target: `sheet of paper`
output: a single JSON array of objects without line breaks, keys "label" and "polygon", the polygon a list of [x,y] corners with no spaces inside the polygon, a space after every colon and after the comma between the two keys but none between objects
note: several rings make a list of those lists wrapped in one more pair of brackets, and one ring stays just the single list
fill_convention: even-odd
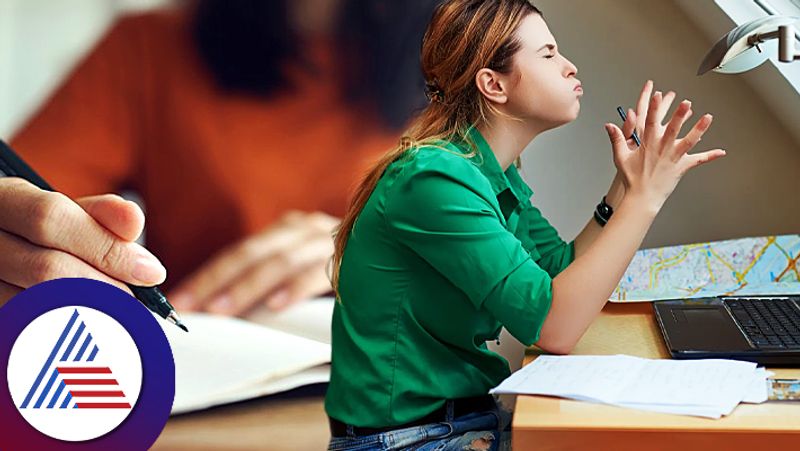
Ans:
[{"label": "sheet of paper", "polygon": [[257,396],[261,392],[259,388],[330,361],[330,345],[272,329],[241,319],[198,313],[186,313],[181,316],[191,331],[187,334],[172,325],[162,321],[163,327],[172,348],[176,367],[176,393],[174,407],[175,411],[185,411],[196,406],[207,406],[217,404],[219,399],[240,398],[244,392]]},{"label": "sheet of paper", "polygon": [[634,380],[615,401],[621,403],[668,404],[679,405],[708,405],[730,407],[731,410],[742,400],[751,381],[757,364],[752,363],[718,359],[689,360],[649,359],[641,359],[644,363],[639,369]]},{"label": "sheet of paper", "polygon": [[747,390],[747,392],[742,402],[755,404],[767,401],[768,397],[768,383],[767,379],[775,374],[774,372],[768,371],[764,368],[757,368],[756,372]]},{"label": "sheet of paper", "polygon": [[655,360],[621,355],[611,356],[540,356],[533,362],[510,376],[491,392],[499,394],[533,394],[555,396],[585,401],[590,401],[659,412],[693,415],[715,418],[729,414],[748,394],[758,378],[764,383],[767,373],[756,369],[755,363],[718,359],[696,360]]},{"label": "sheet of paper", "polygon": [[618,355],[599,358],[595,356],[541,356],[512,375],[490,392],[500,394],[534,394],[566,397],[583,400],[592,400],[602,402],[611,402],[619,396],[626,386],[630,386],[642,365],[641,361],[634,357]]}]

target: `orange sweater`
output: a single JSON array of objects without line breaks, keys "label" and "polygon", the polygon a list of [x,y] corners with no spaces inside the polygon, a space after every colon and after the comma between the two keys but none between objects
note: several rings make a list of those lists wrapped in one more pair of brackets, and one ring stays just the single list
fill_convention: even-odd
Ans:
[{"label": "orange sweater", "polygon": [[170,11],[124,18],[115,26],[13,140],[13,147],[55,187],[73,197],[131,189],[142,195],[147,211],[147,245],[164,263],[169,272],[169,285],[173,285],[226,245],[264,228],[289,210],[320,211],[342,216],[352,188],[369,163],[394,144],[398,136],[381,127],[370,113],[357,110],[341,101],[331,50],[319,45],[311,55],[321,70],[313,75],[295,70],[291,90],[263,100],[219,91],[195,50],[188,27],[187,12]]}]

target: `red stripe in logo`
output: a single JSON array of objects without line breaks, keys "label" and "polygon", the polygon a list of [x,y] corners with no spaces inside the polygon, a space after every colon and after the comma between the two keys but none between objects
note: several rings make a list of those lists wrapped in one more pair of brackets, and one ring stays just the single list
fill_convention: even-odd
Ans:
[{"label": "red stripe in logo", "polygon": [[111,374],[110,368],[106,367],[58,367],[57,369],[60,374]]}]

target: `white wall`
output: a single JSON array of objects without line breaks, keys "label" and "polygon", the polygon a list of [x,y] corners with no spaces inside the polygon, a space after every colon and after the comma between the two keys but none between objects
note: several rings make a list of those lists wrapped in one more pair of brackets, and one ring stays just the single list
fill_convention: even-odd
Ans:
[{"label": "white wall", "polygon": [[729,152],[727,157],[690,172],[683,180],[666,204],[644,242],[644,247],[757,235],[800,232],[800,209],[796,200],[800,178],[800,147],[768,106],[741,77],[714,73],[696,78],[697,67],[713,41],[697,28],[677,4],[669,1],[643,0],[537,0],[563,53],[575,63],[585,90],[580,117],[574,123],[541,135],[523,155],[524,175],[535,191],[533,201],[560,231],[565,239],[572,239],[589,219],[595,205],[606,191],[615,171],[607,136],[603,128],[604,122],[618,120],[616,105],[633,106],[644,81],[649,78],[655,79],[658,90],[676,90],[680,97],[693,99],[694,120],[707,111],[714,115],[714,124],[697,148],[703,150],[722,146]]}]

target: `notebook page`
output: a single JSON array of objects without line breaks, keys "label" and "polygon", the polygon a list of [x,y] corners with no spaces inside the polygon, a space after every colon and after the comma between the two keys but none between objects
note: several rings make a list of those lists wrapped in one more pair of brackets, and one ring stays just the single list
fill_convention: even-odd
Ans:
[{"label": "notebook page", "polygon": [[273,329],[325,343],[331,344],[331,323],[333,307],[335,302],[333,298],[318,298],[297,303],[283,310],[276,312],[263,307],[259,307],[247,315],[246,319]]},{"label": "notebook page", "polygon": [[176,391],[174,407],[179,408],[189,405],[200,405],[209,404],[215,399],[285,377],[330,361],[330,345],[278,331],[236,318],[198,313],[186,313],[181,316],[190,329],[188,334],[171,325],[161,321],[173,351],[176,368]]},{"label": "notebook page", "polygon": [[274,380],[266,380],[235,391],[217,394],[212,397],[200,398],[184,398],[174,404],[171,414],[174,415],[209,408],[215,406],[246,400],[287,391],[303,386],[320,383],[327,383],[330,378],[330,364],[318,365],[285,377]]}]

